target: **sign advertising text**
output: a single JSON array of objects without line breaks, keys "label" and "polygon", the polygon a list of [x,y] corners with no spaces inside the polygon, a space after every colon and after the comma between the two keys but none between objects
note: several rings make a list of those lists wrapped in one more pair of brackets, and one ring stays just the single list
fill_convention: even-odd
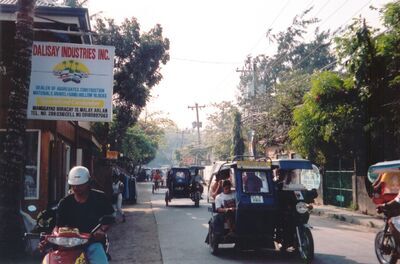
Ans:
[{"label": "sign advertising text", "polygon": [[28,119],[57,120],[79,121],[110,122],[112,119],[113,69],[114,47],[108,46],[85,45],[68,43],[34,42],[32,49],[32,66],[27,115]]}]

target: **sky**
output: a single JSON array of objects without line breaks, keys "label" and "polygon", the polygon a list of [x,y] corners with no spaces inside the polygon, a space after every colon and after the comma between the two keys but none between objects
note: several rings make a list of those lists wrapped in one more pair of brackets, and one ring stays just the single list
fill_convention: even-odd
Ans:
[{"label": "sky", "polygon": [[103,16],[112,18],[119,22],[126,18],[136,17],[141,26],[141,30],[146,32],[159,23],[163,28],[163,36],[170,40],[170,60],[166,65],[162,65],[161,72],[164,78],[157,86],[152,89],[152,97],[147,107],[147,111],[161,111],[182,129],[191,128],[192,122],[196,120],[196,112],[187,107],[197,104],[206,106],[199,110],[200,121],[205,124],[207,115],[215,111],[211,104],[223,101],[235,101],[240,74],[237,70],[242,68],[247,57],[262,54],[273,55],[276,50],[273,44],[268,41],[266,37],[267,29],[272,28],[272,32],[276,33],[285,29],[290,25],[294,16],[313,6],[310,16],[314,16],[320,19],[319,26],[322,30],[335,29],[348,25],[353,17],[358,17],[361,13],[371,25],[379,26],[379,12],[368,9],[371,5],[378,8],[391,1],[386,0],[231,0],[90,0],[87,6],[90,15],[101,11]]}]

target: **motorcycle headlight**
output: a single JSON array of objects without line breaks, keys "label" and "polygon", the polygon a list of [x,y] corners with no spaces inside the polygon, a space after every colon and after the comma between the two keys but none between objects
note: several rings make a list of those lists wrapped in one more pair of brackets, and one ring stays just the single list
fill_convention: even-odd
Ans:
[{"label": "motorcycle headlight", "polygon": [[304,202],[298,202],[296,205],[296,211],[301,214],[303,214],[307,212],[308,212],[308,204]]},{"label": "motorcycle headlight", "polygon": [[75,247],[81,245],[82,245],[88,242],[88,239],[78,238],[72,237],[74,238],[62,237],[49,237],[47,240],[51,243],[64,247]]}]

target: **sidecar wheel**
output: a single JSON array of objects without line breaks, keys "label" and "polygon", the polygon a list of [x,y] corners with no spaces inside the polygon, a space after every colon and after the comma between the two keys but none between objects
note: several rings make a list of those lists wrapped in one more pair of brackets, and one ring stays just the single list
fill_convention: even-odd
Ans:
[{"label": "sidecar wheel", "polygon": [[298,249],[300,254],[300,257],[307,263],[311,263],[314,257],[314,245],[313,238],[311,232],[308,228],[299,228],[299,233],[300,237],[299,240],[301,244],[300,244]]},{"label": "sidecar wheel", "polygon": [[392,255],[392,252],[396,250],[396,244],[393,236],[388,232],[386,233],[382,230],[376,234],[375,241],[375,253],[380,264],[392,264],[396,263],[398,258],[397,257]]},{"label": "sidecar wheel", "polygon": [[213,232],[211,227],[209,224],[209,233],[208,237],[209,241],[208,241],[210,252],[213,255],[217,255],[218,253],[218,240],[216,236]]},{"label": "sidecar wheel", "polygon": [[167,208],[169,204],[169,192],[168,190],[165,194],[165,201]]}]

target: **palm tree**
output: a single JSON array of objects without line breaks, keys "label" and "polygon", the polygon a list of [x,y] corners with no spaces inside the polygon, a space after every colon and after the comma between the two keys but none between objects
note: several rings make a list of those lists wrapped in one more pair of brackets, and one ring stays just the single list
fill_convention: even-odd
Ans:
[{"label": "palm tree", "polygon": [[22,223],[20,213],[20,200],[22,196],[22,182],[25,165],[24,151],[25,147],[26,113],[28,97],[28,92],[30,80],[32,47],[33,37],[33,17],[35,0],[18,0],[18,9],[16,21],[15,49],[14,56],[9,99],[9,106],[7,114],[7,130],[4,145],[4,152],[0,154],[0,218],[3,222],[0,226],[0,252],[1,260],[8,258],[15,258],[20,255],[23,249],[22,236]]}]

